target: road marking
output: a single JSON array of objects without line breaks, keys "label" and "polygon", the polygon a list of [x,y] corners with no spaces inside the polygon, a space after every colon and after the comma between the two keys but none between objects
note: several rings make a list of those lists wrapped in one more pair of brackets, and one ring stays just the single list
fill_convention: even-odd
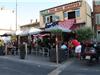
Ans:
[{"label": "road marking", "polygon": [[57,68],[48,74],[49,75],[59,75],[65,68],[73,63],[73,61],[68,61],[64,64],[60,64],[62,65],[58,66],[58,68]]}]

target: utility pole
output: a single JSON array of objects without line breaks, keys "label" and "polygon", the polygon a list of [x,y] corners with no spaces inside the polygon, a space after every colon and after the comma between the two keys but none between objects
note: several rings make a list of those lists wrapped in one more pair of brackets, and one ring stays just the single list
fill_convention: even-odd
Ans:
[{"label": "utility pole", "polygon": [[16,32],[17,30],[17,0],[16,1]]}]

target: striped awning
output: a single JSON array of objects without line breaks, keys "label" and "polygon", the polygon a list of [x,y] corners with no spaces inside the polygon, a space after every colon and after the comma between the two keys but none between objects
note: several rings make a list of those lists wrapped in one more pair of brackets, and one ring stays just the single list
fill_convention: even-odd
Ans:
[{"label": "striped awning", "polygon": [[66,20],[58,22],[58,25],[65,29],[67,29],[71,30],[73,26],[74,23],[76,22],[75,19],[68,19],[70,20]]},{"label": "striped awning", "polygon": [[69,32],[74,29],[75,29],[75,27],[74,23],[76,23],[76,20],[74,19],[71,19],[62,21],[55,22],[51,22],[53,23],[46,24],[46,29],[44,30],[49,31],[53,29],[60,29],[65,32]]}]

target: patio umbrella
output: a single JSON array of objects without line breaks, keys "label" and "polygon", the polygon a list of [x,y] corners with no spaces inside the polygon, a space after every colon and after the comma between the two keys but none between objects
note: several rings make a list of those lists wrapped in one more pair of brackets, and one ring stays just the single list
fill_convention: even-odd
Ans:
[{"label": "patio umbrella", "polygon": [[25,30],[23,30],[21,34],[22,36],[27,35],[29,34],[29,30],[27,29]]},{"label": "patio umbrella", "polygon": [[14,33],[17,35],[21,35],[23,31],[19,30],[18,30]]},{"label": "patio umbrella", "polygon": [[29,34],[36,34],[42,31],[41,29],[32,27],[31,29],[30,27]]}]

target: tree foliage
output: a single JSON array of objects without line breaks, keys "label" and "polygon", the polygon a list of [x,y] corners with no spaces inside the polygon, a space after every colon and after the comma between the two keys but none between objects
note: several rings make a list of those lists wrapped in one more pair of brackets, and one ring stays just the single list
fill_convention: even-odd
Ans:
[{"label": "tree foliage", "polygon": [[57,34],[62,33],[62,30],[60,29],[53,29],[49,32],[55,33],[53,34]]},{"label": "tree foliage", "polygon": [[87,27],[82,27],[84,28],[81,28],[75,31],[78,36],[78,39],[79,41],[91,39],[92,38],[94,34],[91,28]]}]

